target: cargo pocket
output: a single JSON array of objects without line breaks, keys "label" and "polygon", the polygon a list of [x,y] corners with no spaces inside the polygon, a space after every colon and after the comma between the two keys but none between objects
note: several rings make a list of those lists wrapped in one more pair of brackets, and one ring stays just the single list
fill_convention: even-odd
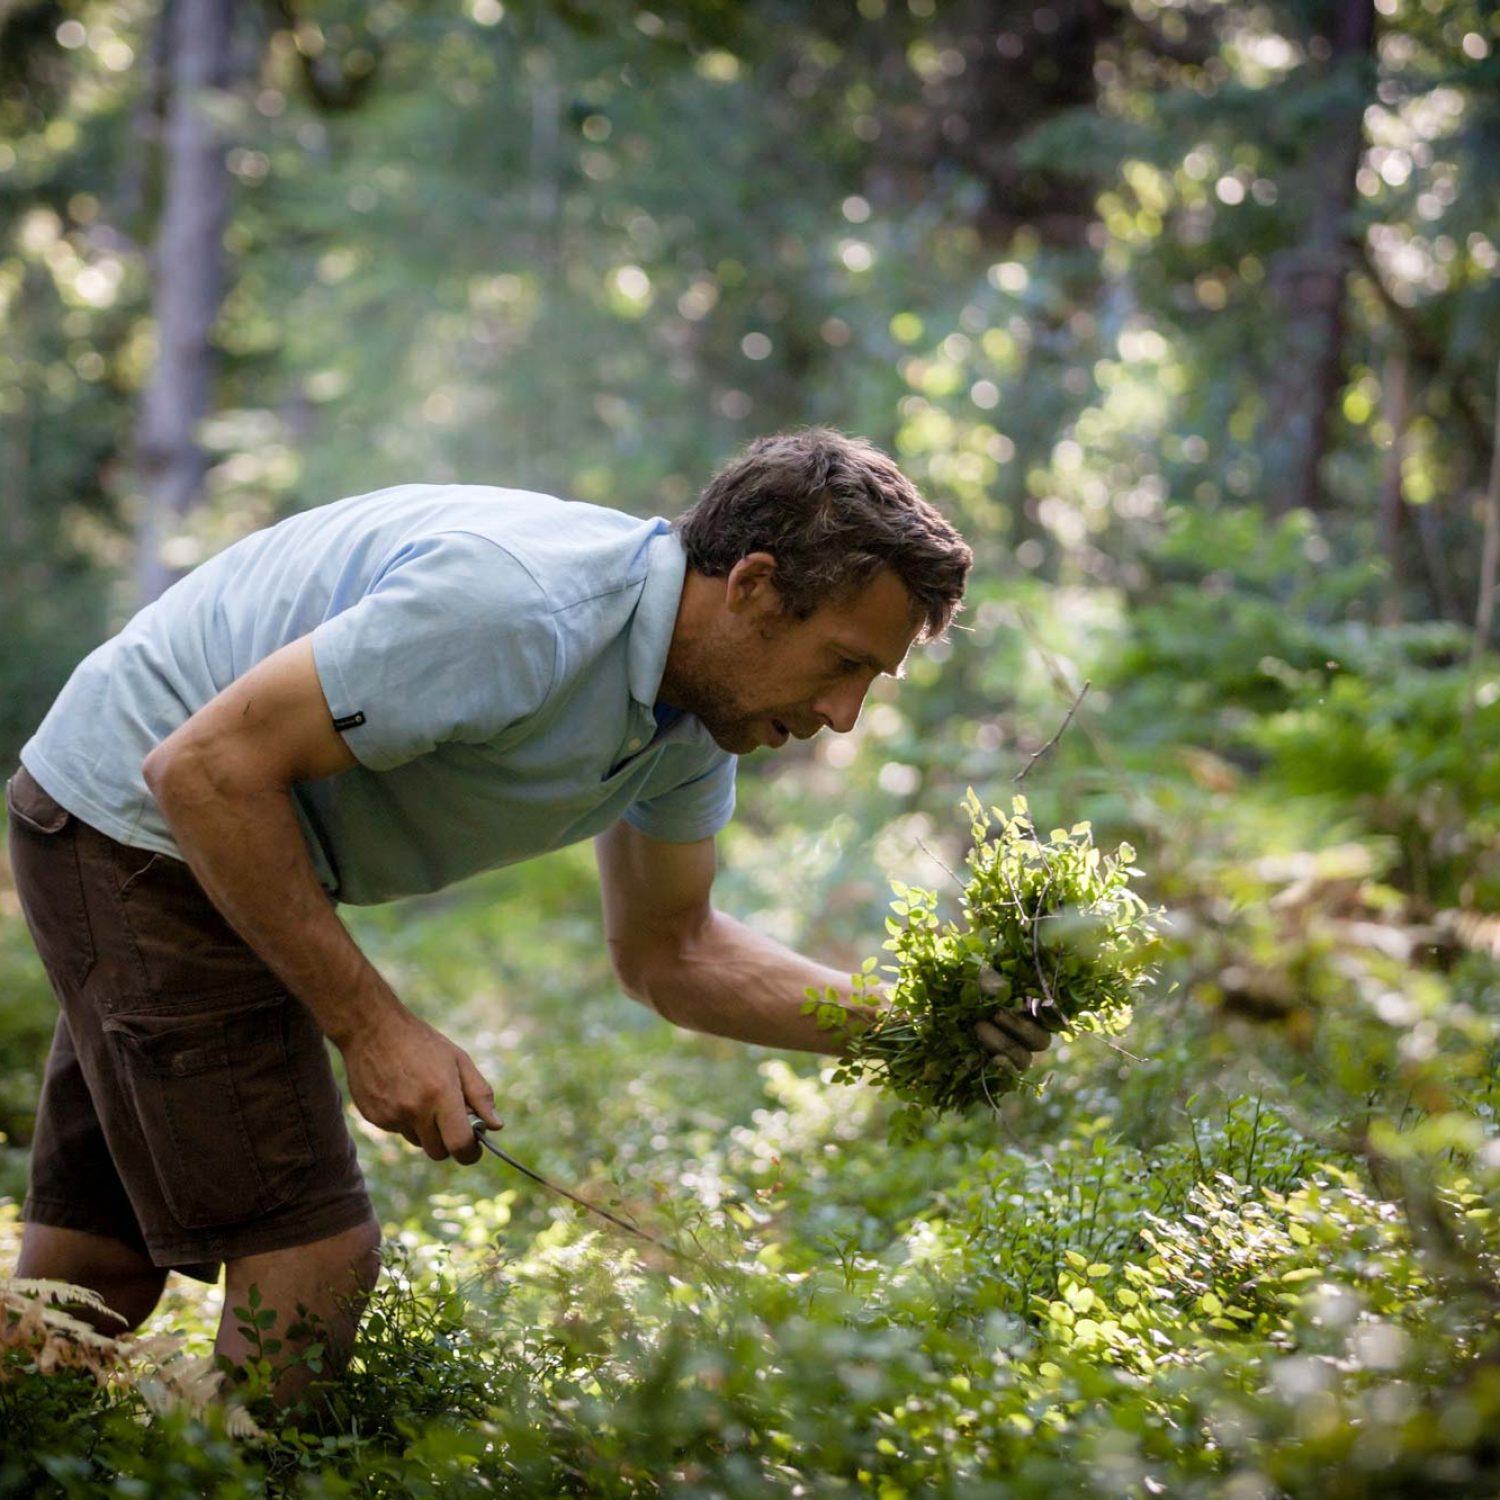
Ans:
[{"label": "cargo pocket", "polygon": [[314,1158],[287,1047],[288,996],[278,995],[208,1015],[111,1016],[104,1021],[126,1096],[131,1099],[166,1206],[184,1229],[230,1226],[271,1212],[286,1202]]},{"label": "cargo pocket", "polygon": [[96,947],[87,908],[77,845],[77,822],[23,767],[6,784],[6,800],[11,822],[10,857],[22,910],[44,966],[58,991],[76,991],[84,983],[96,960]]}]

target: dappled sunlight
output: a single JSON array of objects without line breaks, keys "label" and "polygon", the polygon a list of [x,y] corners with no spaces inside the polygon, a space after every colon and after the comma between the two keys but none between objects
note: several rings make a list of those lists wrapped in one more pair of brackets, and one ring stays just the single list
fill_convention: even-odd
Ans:
[{"label": "dappled sunlight", "polygon": [[[968,8],[923,0],[781,7],[298,3],[247,13],[219,32],[219,72],[190,84],[170,21],[226,19],[229,6],[72,0],[0,7],[0,722],[10,766],[73,666],[171,578],[290,513],[406,482],[533,489],[638,516],[679,516],[725,459],[758,434],[826,423],[886,449],[975,549],[963,612],[871,689],[853,728],[743,757],[735,820],[718,836],[714,904],[765,935],[899,996],[908,1033],[872,1031],[842,1062],[681,1030],[623,992],[604,942],[594,853],[582,843],[415,900],[342,912],[356,941],[403,1002],[471,1055],[505,1123],[475,1164],[440,1161],[344,1107],[384,1237],[383,1267],[346,1374],[291,1418],[263,1399],[282,1349],[264,1345],[246,1386],[259,1437],[201,1398],[225,1291],[174,1273],[139,1342],[97,1346],[33,1288],[0,1311],[0,1492],[190,1496],[950,1497],[1332,1500],[1499,1492],[1500,678],[1492,610],[1500,548],[1494,356],[1500,245],[1496,15],[1478,0],[1145,0]],[[0,860],[0,1289],[8,1289],[56,1004]],[[1003,1083],[975,1029],[1047,999],[1076,1022]],[[190,1401],[165,1401],[146,1364],[169,1345],[196,1357]],[[1011,863],[989,863],[975,805],[1013,817]],[[509,671],[504,642],[482,640],[474,670]]]}]

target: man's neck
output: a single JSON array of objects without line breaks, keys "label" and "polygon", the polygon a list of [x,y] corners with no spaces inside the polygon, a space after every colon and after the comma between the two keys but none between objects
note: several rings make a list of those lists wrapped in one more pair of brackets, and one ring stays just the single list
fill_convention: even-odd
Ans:
[{"label": "man's neck", "polygon": [[697,658],[699,644],[710,632],[712,622],[723,607],[724,580],[711,578],[689,567],[686,573],[665,665],[657,696],[658,704],[679,704],[684,686],[693,678],[692,664]]}]

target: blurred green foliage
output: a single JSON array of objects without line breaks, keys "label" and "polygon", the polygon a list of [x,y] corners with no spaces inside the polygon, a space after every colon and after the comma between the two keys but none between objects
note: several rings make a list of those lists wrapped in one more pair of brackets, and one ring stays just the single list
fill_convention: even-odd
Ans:
[{"label": "blurred green foliage", "polygon": [[[855,733],[744,767],[741,816],[723,838],[722,904],[766,930],[852,968],[879,943],[891,877],[950,899],[969,844],[963,789],[998,803],[1089,681],[1075,720],[1026,779],[1040,827],[1091,820],[1105,846],[1129,838],[1165,915],[1161,980],[1119,1040],[1085,1032],[1048,1053],[1042,1088],[890,1145],[888,1104],[797,1063],[670,1031],[616,995],[600,945],[589,857],[578,849],[426,901],[358,915],[357,933],[400,992],[468,1045],[496,1083],[515,1155],[681,1241],[703,1265],[667,1265],[501,1171],[437,1166],[372,1131],[359,1136],[392,1259],[334,1413],[246,1445],[211,1418],[145,1414],[139,1394],[36,1373],[22,1348],[0,1356],[0,1494],[687,1495],[1481,1496],[1500,1489],[1496,1292],[1500,660],[1469,651],[1500,303],[1495,9],[1479,0],[1381,0],[1372,55],[1334,68],[1330,38],[1350,4],[895,0],[743,6],[304,1],[240,11],[235,84],[212,102],[236,180],[207,499],[168,544],[180,567],[289,510],[409,478],[524,484],[644,512],[674,513],[737,442],[792,422],[829,421],[887,444],[973,538],[980,560],[961,627],[876,690]],[[160,14],[147,0],[27,0],[0,9],[0,733],[12,756],[75,659],[134,606],[123,588],[141,502],[129,437],[154,345],[149,251],[160,206]],[[1364,132],[1344,235],[1342,356],[1315,511],[1287,510],[1286,470],[1306,365],[1301,314],[1330,121],[1355,101]],[[0,1193],[18,1194],[52,1009],[8,886],[0,881]],[[215,1303],[175,1286],[160,1321],[206,1335]]]}]

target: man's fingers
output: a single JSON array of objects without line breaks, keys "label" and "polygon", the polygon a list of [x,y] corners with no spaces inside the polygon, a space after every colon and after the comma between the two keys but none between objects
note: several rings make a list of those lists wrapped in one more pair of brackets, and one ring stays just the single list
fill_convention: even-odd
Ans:
[{"label": "man's fingers", "polygon": [[1031,1017],[1012,1011],[999,1011],[991,1018],[996,1027],[1008,1034],[1031,1052],[1045,1051],[1050,1045],[1051,1033]]},{"label": "man's fingers", "polygon": [[431,1159],[438,1161],[446,1159],[450,1153],[445,1143],[443,1131],[436,1116],[432,1115],[416,1121],[417,1143]]},{"label": "man's fingers", "polygon": [[452,1157],[466,1164],[476,1161],[482,1152],[469,1119],[471,1112],[490,1129],[502,1128],[491,1089],[466,1053],[425,1023],[414,1022],[402,1045],[373,1060],[378,1067],[375,1097],[360,1088],[356,1068],[368,1073],[372,1065],[362,1052],[356,1053],[350,1064],[351,1087],[365,1117],[396,1131],[436,1162]]},{"label": "man's fingers", "polygon": [[441,1137],[445,1147],[445,1155],[450,1155],[462,1164],[471,1164],[479,1159],[482,1149],[469,1122],[469,1112],[460,1100],[450,1104],[445,1104],[438,1122],[441,1128]]},{"label": "man's fingers", "polygon": [[440,1113],[441,1134],[447,1153],[462,1164],[473,1164],[483,1152],[470,1122],[471,1113],[478,1116],[488,1128],[498,1129],[503,1126],[496,1113],[493,1092],[466,1053],[455,1048],[454,1058],[459,1086],[458,1097],[445,1100]]},{"label": "man's fingers", "polygon": [[1015,1065],[1018,1069],[1023,1070],[1029,1066],[1032,1060],[1030,1050],[1020,1042],[988,1020],[980,1020],[975,1025],[975,1033],[982,1044],[991,1052]]},{"label": "man's fingers", "polygon": [[1003,1054],[992,1054],[988,1066],[994,1069],[1004,1080],[1009,1081],[1019,1079],[1024,1070],[1020,1068],[1007,1056]]},{"label": "man's fingers", "polygon": [[460,1053],[458,1063],[463,1095],[469,1109],[479,1116],[490,1129],[502,1129],[502,1123],[496,1110],[494,1092],[467,1054]]}]

